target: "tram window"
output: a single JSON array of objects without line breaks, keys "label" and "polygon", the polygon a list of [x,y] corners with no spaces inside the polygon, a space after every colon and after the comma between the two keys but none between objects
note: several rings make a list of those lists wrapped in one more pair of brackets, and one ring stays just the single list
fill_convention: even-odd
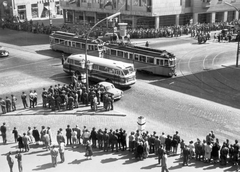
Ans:
[{"label": "tram window", "polygon": [[69,45],[68,41],[64,41],[64,45],[69,46]]},{"label": "tram window", "polygon": [[123,52],[121,51],[116,51],[118,52],[118,56],[121,57],[123,57]]},{"label": "tram window", "polygon": [[124,52],[124,58],[128,58],[128,53],[126,52]]},{"label": "tram window", "polygon": [[134,59],[138,61],[139,59],[139,57],[136,53]]},{"label": "tram window", "polygon": [[168,60],[164,60],[164,66],[168,66],[169,64],[168,65]]},{"label": "tram window", "polygon": [[148,57],[147,58],[147,63],[155,64],[154,63],[154,58]]},{"label": "tram window", "polygon": [[111,55],[115,55],[116,57],[116,50],[111,50]]},{"label": "tram window", "polygon": [[80,48],[80,43],[76,43],[76,47],[79,48]]},{"label": "tram window", "polygon": [[146,56],[144,56],[140,55],[140,61],[142,62],[146,62]]},{"label": "tram window", "polygon": [[129,58],[129,59],[133,60],[133,54],[128,54],[130,55]]},{"label": "tram window", "polygon": [[72,47],[76,47],[76,42],[72,42]]},{"label": "tram window", "polygon": [[55,39],[54,42],[57,44],[59,44],[59,39]]},{"label": "tram window", "polygon": [[60,44],[64,45],[64,40],[60,40]]},{"label": "tram window", "polygon": [[82,49],[85,49],[85,44],[82,44]]},{"label": "tram window", "polygon": [[174,61],[173,60],[169,60],[169,65],[172,66],[174,65]]},{"label": "tram window", "polygon": [[96,44],[94,47],[94,50],[97,50],[98,48]]},{"label": "tram window", "polygon": [[163,60],[159,59],[157,59],[156,62],[157,65],[163,66]]}]

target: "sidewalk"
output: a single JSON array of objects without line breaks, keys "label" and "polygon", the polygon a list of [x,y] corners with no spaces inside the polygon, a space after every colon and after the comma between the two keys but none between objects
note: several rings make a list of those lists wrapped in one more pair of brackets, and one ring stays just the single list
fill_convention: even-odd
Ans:
[{"label": "sidewalk", "polygon": [[115,116],[126,116],[126,114],[119,112],[115,110],[106,111],[103,107],[102,103],[99,105],[97,111],[95,111],[91,110],[90,104],[89,106],[81,105],[79,105],[79,108],[75,108],[72,110],[60,110],[52,111],[51,109],[45,108],[42,107],[42,103],[40,103],[34,108],[28,108],[26,109],[22,108],[15,111],[9,112],[5,114],[2,114],[2,116],[8,116],[27,115],[96,115]]}]

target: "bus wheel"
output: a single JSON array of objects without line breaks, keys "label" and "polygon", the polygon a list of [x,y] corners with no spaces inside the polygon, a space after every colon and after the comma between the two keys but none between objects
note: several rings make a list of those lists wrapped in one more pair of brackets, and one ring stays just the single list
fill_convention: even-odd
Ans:
[{"label": "bus wheel", "polygon": [[113,83],[111,79],[108,78],[104,81],[111,83]]}]

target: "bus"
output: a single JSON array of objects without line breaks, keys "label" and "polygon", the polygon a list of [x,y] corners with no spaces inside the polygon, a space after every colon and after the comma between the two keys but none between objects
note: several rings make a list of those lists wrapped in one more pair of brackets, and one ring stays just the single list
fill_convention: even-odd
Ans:
[{"label": "bus", "polygon": [[[96,81],[105,81],[110,82],[120,87],[128,87],[131,85],[135,84],[136,80],[136,72],[133,64],[101,58],[89,55],[87,57],[88,62],[93,63],[92,70],[89,71],[89,76],[88,74],[89,79]],[[65,60],[64,58],[63,67],[64,72],[73,74],[77,74],[78,76],[84,73],[85,73],[86,68],[82,68],[82,63],[85,63],[85,54],[76,54],[68,56]]]},{"label": "bus", "polygon": [[[82,53],[83,49],[84,51],[86,47],[86,39],[80,36],[77,36],[76,34],[65,32],[59,31],[55,31],[49,36],[50,46],[51,49],[56,51],[60,51],[69,54],[73,54]],[[88,51],[95,51],[99,48],[97,47],[98,43],[96,41],[89,39],[87,41],[87,46]]]},{"label": "bus", "polygon": [[144,47],[134,46],[129,45],[109,44],[110,45],[105,45],[105,51],[104,58],[133,63],[136,70],[146,71],[146,72],[154,74],[159,75],[170,77],[171,77],[177,74],[175,74],[176,62],[176,58],[174,54],[170,53],[165,50],[161,50]]}]

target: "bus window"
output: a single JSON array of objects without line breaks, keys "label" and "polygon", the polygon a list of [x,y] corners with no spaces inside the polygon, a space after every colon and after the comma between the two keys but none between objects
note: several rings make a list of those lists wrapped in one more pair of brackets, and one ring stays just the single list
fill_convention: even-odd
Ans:
[{"label": "bus window", "polygon": [[80,43],[77,42],[76,45],[77,48],[80,48]]},{"label": "bus window", "polygon": [[123,57],[123,52],[121,51],[117,51],[118,55],[118,57]]},{"label": "bus window", "polygon": [[136,53],[134,56],[134,60],[139,61],[139,57]]},{"label": "bus window", "polygon": [[108,73],[110,73],[114,74],[115,72],[115,70],[111,68],[108,68]]},{"label": "bus window", "polygon": [[111,50],[111,55],[117,56],[116,55],[116,50]]},{"label": "bus window", "polygon": [[142,62],[146,62],[146,56],[144,56],[140,55],[140,61]]},{"label": "bus window", "polygon": [[81,63],[80,62],[76,60],[75,63],[76,65],[81,66]]},{"label": "bus window", "polygon": [[155,64],[154,63],[154,58],[148,57],[147,58],[147,63]]},{"label": "bus window", "polygon": [[98,65],[93,64],[93,68],[94,70],[98,70]]},{"label": "bus window", "polygon": [[60,40],[60,44],[64,45],[64,40]]},{"label": "bus window", "polygon": [[124,58],[127,58],[128,60],[128,53],[126,52],[124,52]]},{"label": "bus window", "polygon": [[133,60],[133,54],[128,54],[130,55],[129,58],[129,59]]},{"label": "bus window", "polygon": [[168,60],[164,60],[164,66],[168,66],[169,65]]}]

